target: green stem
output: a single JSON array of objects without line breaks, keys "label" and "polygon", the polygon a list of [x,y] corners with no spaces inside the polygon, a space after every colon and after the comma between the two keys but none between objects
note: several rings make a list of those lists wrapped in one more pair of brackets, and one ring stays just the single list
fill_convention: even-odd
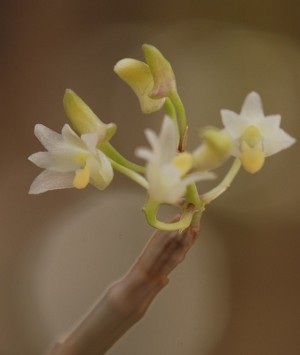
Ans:
[{"label": "green stem", "polygon": [[118,163],[111,159],[110,159],[112,166],[115,170],[121,173],[137,183],[141,186],[148,190],[149,185],[147,181],[144,177],[132,170]]},{"label": "green stem", "polygon": [[177,117],[176,110],[172,102],[169,98],[166,98],[164,105],[166,111],[169,117],[170,116],[176,123],[177,125]]},{"label": "green stem", "polygon": [[193,216],[191,223],[191,225],[198,225],[203,211],[204,209],[204,205],[201,199],[200,199],[198,191],[195,183],[187,186],[186,199],[186,203],[188,204],[192,204],[195,206],[196,210]]},{"label": "green stem", "polygon": [[208,204],[214,200],[227,190],[228,186],[229,187],[236,176],[241,166],[241,162],[239,158],[236,158],[233,163],[227,174],[226,174],[224,178],[220,183],[220,184],[208,192],[202,195],[201,194],[201,199],[204,205]]},{"label": "green stem", "polygon": [[166,112],[167,110],[167,115],[171,117],[178,127],[177,120],[177,116],[175,108],[171,100],[167,97],[166,98],[164,105]]},{"label": "green stem", "polygon": [[167,97],[164,104],[164,107],[166,111],[168,116],[172,119],[176,127],[176,128],[178,135],[178,140],[177,144],[179,143],[180,137],[180,133],[178,125],[176,110],[171,100]]},{"label": "green stem", "polygon": [[197,209],[201,209],[202,207],[202,201],[200,200],[196,185],[195,183],[194,183],[187,186],[186,197],[186,202],[189,204],[193,204]]},{"label": "green stem", "polygon": [[100,147],[99,147],[103,153],[107,155],[109,158],[113,160],[119,164],[124,166],[125,167],[138,173],[142,173],[142,175],[145,171],[144,167],[134,163],[130,161],[124,157],[109,143],[107,143],[100,145]]},{"label": "green stem", "polygon": [[193,217],[194,211],[195,210],[188,207],[187,207],[182,214],[181,219],[177,222],[171,223],[167,223],[157,220],[156,216],[158,211],[159,206],[160,205],[155,202],[150,199],[149,199],[145,205],[143,209],[148,223],[156,229],[168,231],[179,230],[180,232],[190,226]]},{"label": "green stem", "polygon": [[180,147],[183,146],[184,141],[186,137],[185,137],[187,129],[187,125],[186,114],[184,106],[177,92],[177,91],[173,92],[169,95],[169,98],[174,106],[178,114],[178,122],[180,137]]}]

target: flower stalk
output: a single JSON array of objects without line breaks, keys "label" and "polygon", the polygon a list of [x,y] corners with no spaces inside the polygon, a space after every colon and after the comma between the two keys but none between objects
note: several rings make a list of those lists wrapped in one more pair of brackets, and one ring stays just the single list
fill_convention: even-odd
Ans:
[{"label": "flower stalk", "polygon": [[169,223],[162,222],[157,219],[157,215],[159,207],[159,204],[154,201],[149,199],[143,208],[146,218],[147,222],[153,227],[160,230],[168,231],[172,231],[177,230],[181,232],[190,226],[195,210],[194,205],[189,205],[184,209],[182,214],[180,220],[175,222]]},{"label": "flower stalk", "polygon": [[226,175],[223,179],[218,185],[208,192],[201,195],[201,201],[202,201],[204,205],[206,205],[210,203],[217,198],[227,190],[230,186],[237,174],[240,169],[241,165],[241,162],[239,158],[236,158],[230,168]]},{"label": "flower stalk", "polygon": [[122,165],[111,159],[110,160],[111,164],[114,169],[122,174],[126,176],[141,186],[147,190],[149,187],[149,185],[146,179],[141,175],[123,165]]},{"label": "flower stalk", "polygon": [[113,160],[120,165],[132,170],[137,173],[143,174],[145,173],[145,169],[144,167],[132,162],[127,159],[109,143],[104,143],[106,144],[100,144],[99,147],[109,158]]},{"label": "flower stalk", "polygon": [[177,114],[178,120],[178,125],[180,141],[179,142],[179,151],[184,151],[187,143],[187,138],[186,134],[187,128],[187,122],[185,109],[180,97],[177,92],[177,91],[170,93],[169,98],[174,106],[175,109],[178,115]]}]

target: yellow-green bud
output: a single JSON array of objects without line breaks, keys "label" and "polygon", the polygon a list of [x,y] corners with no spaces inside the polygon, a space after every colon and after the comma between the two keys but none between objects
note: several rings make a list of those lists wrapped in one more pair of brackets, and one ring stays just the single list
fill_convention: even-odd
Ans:
[{"label": "yellow-green bud", "polygon": [[99,134],[99,138],[104,141],[108,141],[114,134],[116,130],[116,125],[113,123],[106,124],[101,121],[97,116],[89,107],[76,93],[69,89],[67,89],[64,96],[63,101],[65,113],[70,121],[72,126],[80,135],[95,132]]},{"label": "yellow-green bud", "polygon": [[143,113],[150,113],[155,112],[161,109],[164,103],[165,99],[154,99],[150,97],[150,93],[152,92],[154,83],[153,76],[149,67],[146,63],[133,59],[128,58],[120,60],[114,67],[114,72],[125,82],[130,86],[137,96],[139,100],[141,109]]},{"label": "yellow-green bud", "polygon": [[221,130],[214,128],[207,128],[202,132],[201,136],[203,143],[194,151],[193,156],[193,162],[195,167],[200,170],[210,170],[215,168],[221,165],[230,155],[232,147],[232,140],[229,135],[225,132]]},{"label": "yellow-green bud", "polygon": [[148,65],[152,73],[154,82],[154,86],[150,95],[151,97],[156,98],[160,98],[169,96],[172,93],[176,92],[176,82],[174,73],[172,68],[170,64],[167,60],[157,48],[151,45],[145,44],[142,47]]}]

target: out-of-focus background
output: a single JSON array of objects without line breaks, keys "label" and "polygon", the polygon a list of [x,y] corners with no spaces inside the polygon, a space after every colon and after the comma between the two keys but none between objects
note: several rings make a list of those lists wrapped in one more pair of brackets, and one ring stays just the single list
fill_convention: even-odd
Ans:
[{"label": "out-of-focus background", "polygon": [[[41,355],[85,314],[109,284],[124,274],[145,244],[152,231],[146,224],[141,209],[145,196],[139,187],[119,176],[104,193],[92,189],[49,192],[41,196],[27,196],[28,188],[39,170],[27,161],[28,155],[42,148],[33,135],[33,124],[42,123],[58,131],[66,121],[62,106],[62,99],[65,88],[71,88],[81,96],[105,122],[116,122],[119,130],[111,142],[133,160],[135,147],[146,144],[143,131],[147,126],[158,130],[162,114],[145,117],[140,113],[136,97],[113,73],[112,66],[120,59],[126,57],[142,58],[140,46],[144,42],[156,45],[171,62],[176,73],[179,91],[186,106],[190,128],[190,148],[198,144],[198,128],[211,124],[221,127],[219,109],[227,108],[238,112],[246,94],[255,89],[262,95],[266,114],[281,113],[283,129],[300,140],[300,3],[296,1],[184,0],[136,1],[106,0],[92,1],[74,0],[30,1],[2,2],[0,16],[1,35],[0,76],[1,98],[0,219],[1,223],[0,274],[0,355]],[[268,159],[263,170],[254,176],[241,172],[230,190],[207,209],[203,220],[201,237],[182,265],[172,275],[170,284],[159,296],[144,319],[127,334],[109,353],[113,355],[160,354],[187,355],[295,355],[300,353],[300,295],[299,148],[298,143],[290,149]]]}]

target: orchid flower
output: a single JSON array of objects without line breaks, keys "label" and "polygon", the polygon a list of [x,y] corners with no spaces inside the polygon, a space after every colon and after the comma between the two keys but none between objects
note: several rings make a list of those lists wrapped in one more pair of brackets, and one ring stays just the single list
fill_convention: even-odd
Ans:
[{"label": "orchid flower", "polygon": [[212,178],[214,175],[211,173],[203,172],[189,173],[193,165],[193,159],[191,154],[187,152],[177,153],[177,141],[176,128],[172,119],[165,115],[159,137],[156,133],[149,129],[145,131],[146,136],[151,146],[152,150],[144,148],[139,148],[136,152],[137,156],[141,157],[147,161],[146,172],[146,177],[149,183],[148,193],[151,200],[157,204],[176,204],[184,195],[188,185],[201,180]]},{"label": "orchid flower", "polygon": [[100,190],[105,189],[110,183],[113,177],[113,170],[109,158],[96,147],[99,141],[99,135],[96,133],[89,133],[83,134],[80,138],[67,124],[62,128],[61,135],[43,125],[37,124],[34,131],[36,136],[42,144],[48,150],[44,152],[33,153],[28,159],[39,167],[45,169],[32,183],[29,193],[34,194],[38,194],[50,190],[68,188],[74,187],[80,189],[85,188],[89,183]]},{"label": "orchid flower", "polygon": [[144,169],[136,164],[130,161],[123,156],[110,144],[110,140],[115,133],[117,128],[116,124],[112,123],[107,124],[101,121],[99,118],[91,109],[75,92],[70,89],[67,89],[64,94],[63,103],[65,112],[74,130],[80,135],[90,133],[97,133],[99,139],[96,147],[101,150],[105,155],[114,160],[115,163],[118,163],[128,168],[140,173],[144,171]]},{"label": "orchid flower", "polygon": [[233,144],[232,155],[239,158],[245,170],[251,173],[254,173],[260,170],[264,164],[265,158],[291,146],[296,140],[280,128],[281,115],[277,115],[265,116],[264,113],[260,96],[255,92],[251,92],[246,98],[243,104],[240,114],[227,110],[221,110],[222,121],[226,132],[230,135],[233,140]]}]

